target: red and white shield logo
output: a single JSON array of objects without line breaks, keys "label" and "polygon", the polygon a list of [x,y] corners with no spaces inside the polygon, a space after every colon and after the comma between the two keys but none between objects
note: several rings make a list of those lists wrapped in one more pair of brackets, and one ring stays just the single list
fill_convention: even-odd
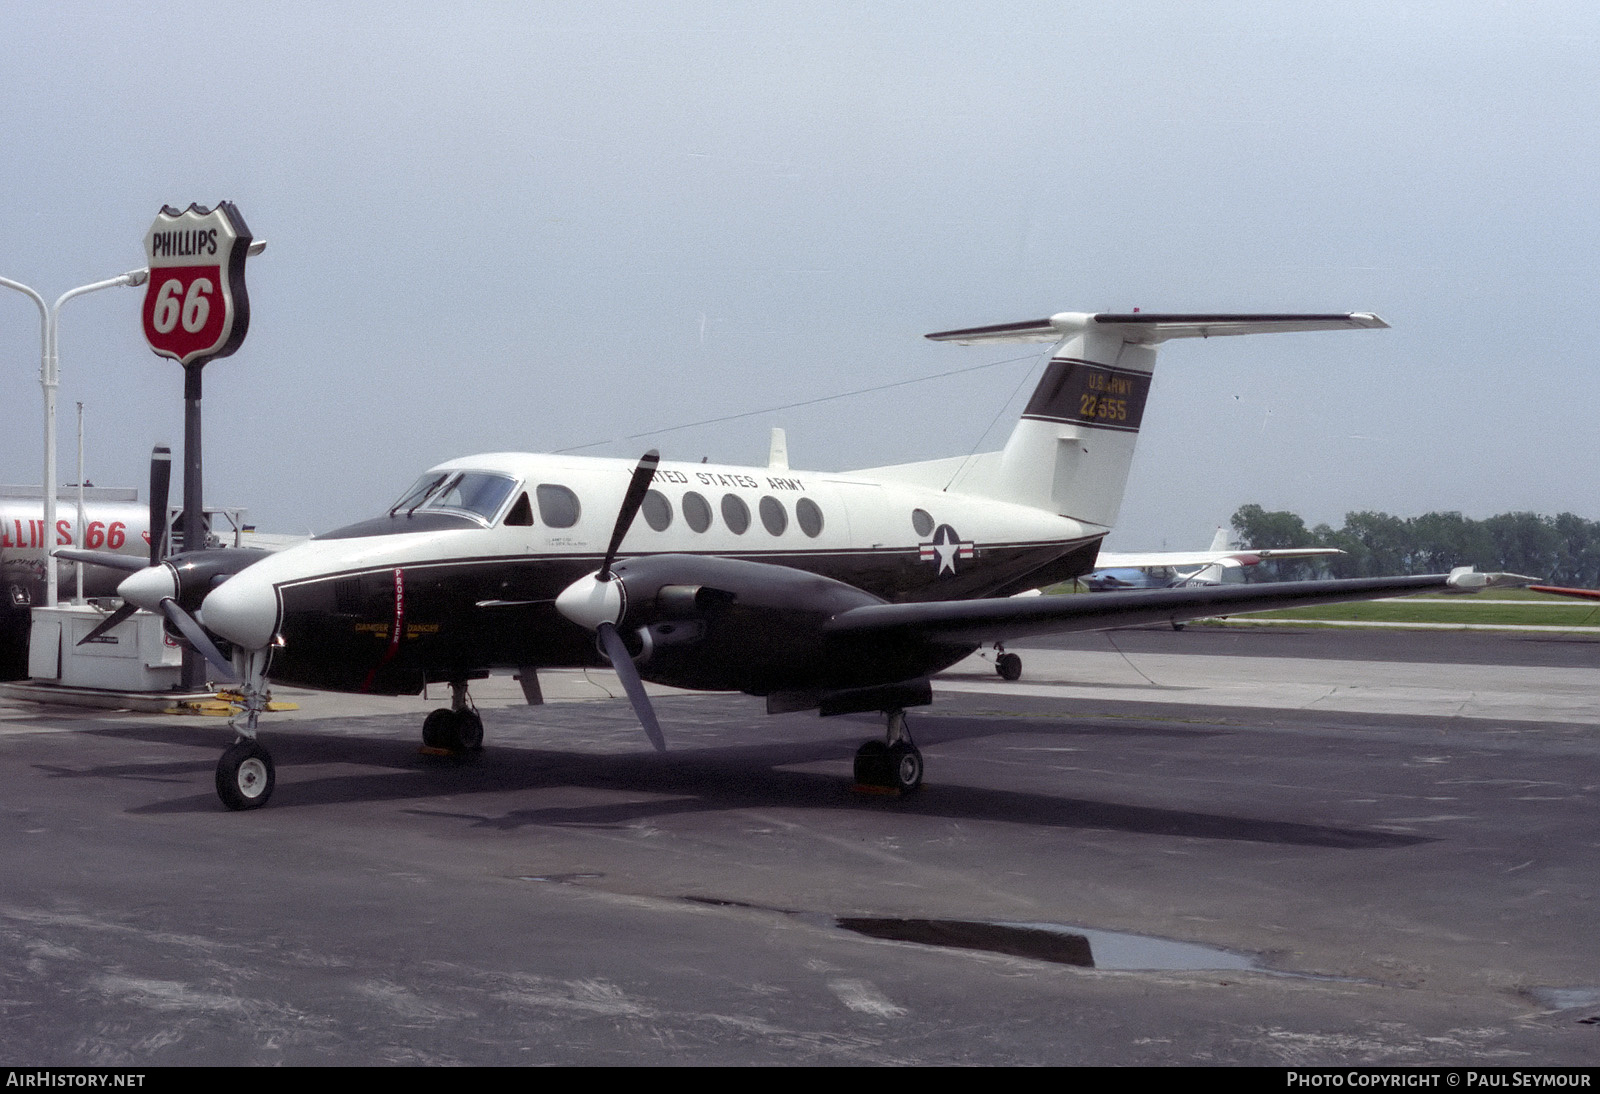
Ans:
[{"label": "red and white shield logo", "polygon": [[230,354],[241,344],[248,328],[249,311],[244,278],[245,260],[252,238],[236,207],[228,201],[211,210],[192,204],[184,212],[165,205],[147,233],[146,250],[150,274],[142,311],[144,334],[153,351],[187,366]]}]

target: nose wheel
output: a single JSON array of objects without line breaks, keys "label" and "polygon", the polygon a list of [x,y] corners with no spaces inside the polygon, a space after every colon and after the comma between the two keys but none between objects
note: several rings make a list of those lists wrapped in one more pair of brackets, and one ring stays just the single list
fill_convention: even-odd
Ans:
[{"label": "nose wheel", "polygon": [[269,800],[275,784],[275,769],[270,753],[254,739],[242,738],[223,753],[216,768],[216,790],[223,803],[232,810],[247,810],[261,807]]}]

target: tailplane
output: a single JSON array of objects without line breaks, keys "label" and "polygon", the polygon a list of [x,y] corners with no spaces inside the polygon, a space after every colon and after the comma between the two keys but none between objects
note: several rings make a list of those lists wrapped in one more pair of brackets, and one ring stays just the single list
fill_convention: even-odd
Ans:
[{"label": "tailplane", "polygon": [[1065,312],[1040,320],[931,333],[926,338],[963,344],[1016,343],[1056,344],[1048,366],[1006,444],[999,453],[874,470],[884,477],[932,484],[943,475],[945,488],[1039,508],[1107,529],[1114,523],[1121,503],[1148,394],[1158,344],[1170,339],[1259,333],[1384,328],[1388,324],[1371,313],[1313,314],[1126,314]]}]

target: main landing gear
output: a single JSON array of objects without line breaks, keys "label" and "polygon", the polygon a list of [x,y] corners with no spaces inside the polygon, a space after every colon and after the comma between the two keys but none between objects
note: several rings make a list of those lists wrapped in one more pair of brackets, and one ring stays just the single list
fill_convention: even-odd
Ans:
[{"label": "main landing gear", "polygon": [[1011,682],[1018,680],[1022,674],[1022,662],[1019,655],[1006,652],[1002,643],[995,643],[994,647],[996,654],[995,667],[998,675],[1004,680]]},{"label": "main landing gear", "polygon": [[275,784],[275,772],[271,755],[257,740],[257,723],[270,698],[263,672],[266,651],[236,651],[235,665],[240,669],[244,724],[240,725],[236,716],[231,725],[239,734],[238,740],[224,752],[217,765],[215,783],[219,798],[231,810],[257,809],[269,800]]},{"label": "main landing gear", "polygon": [[471,702],[466,681],[452,681],[450,685],[452,694],[451,707],[436,709],[427,716],[423,724],[422,735],[424,747],[452,753],[462,753],[482,750],[483,734],[482,719]]},{"label": "main landing gear", "polygon": [[919,788],[922,782],[924,767],[922,754],[912,740],[904,709],[886,711],[887,721],[885,740],[869,740],[857,750],[854,762],[854,775],[857,786],[871,790],[883,790],[907,794]]}]

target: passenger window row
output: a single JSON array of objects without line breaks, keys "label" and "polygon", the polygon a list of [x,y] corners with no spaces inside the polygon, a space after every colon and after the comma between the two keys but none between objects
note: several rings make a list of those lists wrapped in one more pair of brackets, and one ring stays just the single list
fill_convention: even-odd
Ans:
[{"label": "passenger window row", "polygon": [[[570,488],[555,484],[539,484],[534,491],[540,519],[549,528],[569,528],[578,522],[581,512],[580,500]],[[645,494],[640,513],[654,531],[665,531],[673,522],[674,510],[671,500],[659,490],[651,489]],[[680,503],[684,520],[693,532],[706,533],[714,520],[711,503],[701,493],[690,491],[684,494]],[[739,495],[728,493],[723,495],[719,506],[724,525],[736,535],[743,535],[751,526],[751,513],[747,504]],[[757,511],[763,527],[773,536],[781,536],[788,528],[790,517],[784,502],[767,494],[758,501]],[[822,511],[814,500],[804,496],[795,503],[795,520],[806,537],[817,538],[825,525]],[[533,524],[532,507],[525,492],[508,512],[505,523],[512,526],[529,526]]]},{"label": "passenger window row", "polygon": [[[703,533],[709,530],[713,521],[713,512],[710,502],[700,493],[688,490],[680,500],[684,520],[695,533]],[[745,500],[737,494],[727,493],[722,496],[719,507],[724,525],[736,535],[744,535],[752,525],[751,512]],[[790,518],[784,503],[773,495],[765,495],[758,502],[757,513],[763,526],[770,535],[780,536],[787,530]],[[655,531],[663,531],[672,524],[673,510],[670,500],[659,491],[653,489],[647,492],[642,509],[647,522]],[[807,537],[815,538],[821,534],[824,524],[823,512],[814,500],[804,496],[795,503],[795,521]]]}]

